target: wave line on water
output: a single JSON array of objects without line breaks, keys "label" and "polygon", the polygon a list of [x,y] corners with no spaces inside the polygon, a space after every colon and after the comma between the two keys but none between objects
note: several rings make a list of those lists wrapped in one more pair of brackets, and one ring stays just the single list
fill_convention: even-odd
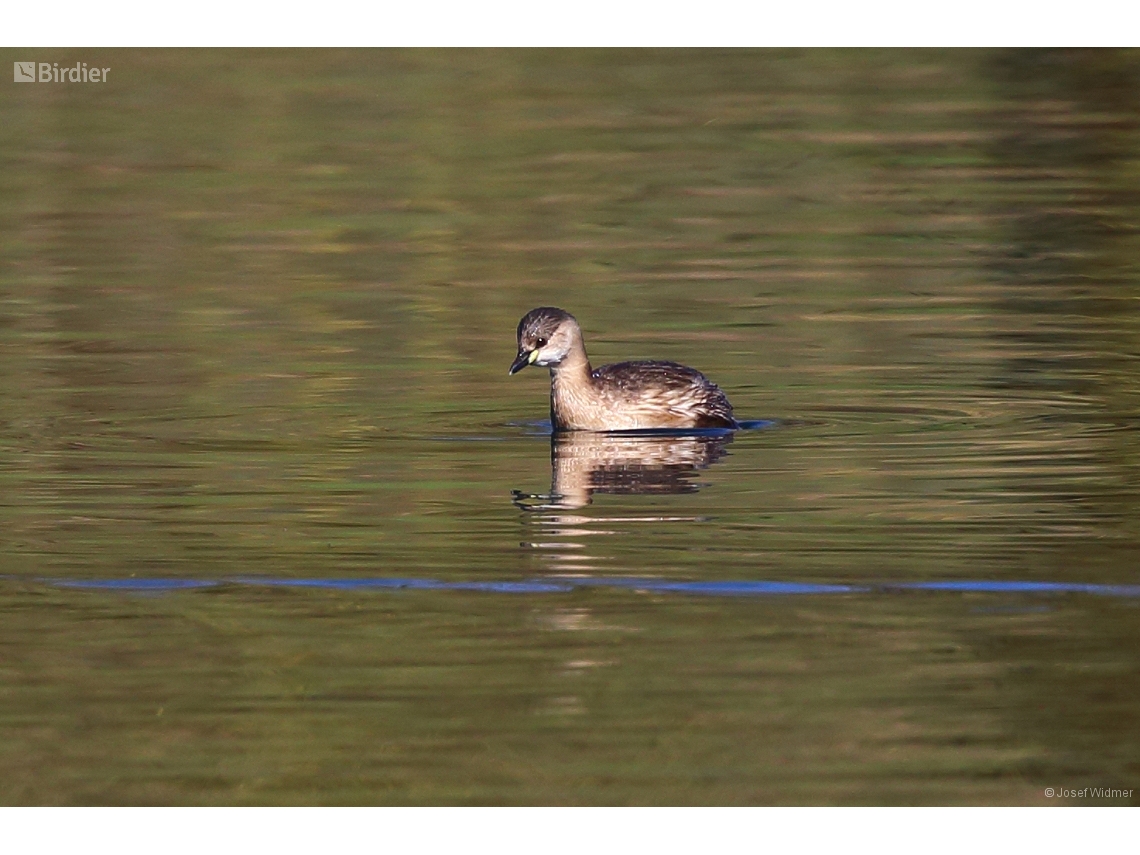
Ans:
[{"label": "wave line on water", "polygon": [[[671,580],[654,577],[559,576],[517,581],[503,580],[480,581],[476,580],[452,581],[422,578],[365,577],[361,578],[294,578],[243,576],[212,579],[165,578],[126,578],[92,579],[40,578],[34,581],[62,588],[147,593],[159,593],[215,587],[223,585],[350,591],[355,590],[447,590],[515,594],[568,593],[580,588],[607,588],[648,592],[730,597],[845,594],[887,594],[903,591],[1008,594],[1078,594],[1119,597],[1140,597],[1140,585],[983,580],[948,580],[924,582],[853,584],[810,583],[764,580],[725,580],[711,581]],[[5,581],[20,581],[18,577],[6,576]]]}]

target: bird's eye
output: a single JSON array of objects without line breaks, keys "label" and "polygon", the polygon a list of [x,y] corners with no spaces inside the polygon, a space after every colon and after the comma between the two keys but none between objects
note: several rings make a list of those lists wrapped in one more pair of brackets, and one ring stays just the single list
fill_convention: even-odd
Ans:
[{"label": "bird's eye", "polygon": [[537,348],[545,347],[547,343],[547,339],[543,338],[538,338],[535,342]]}]

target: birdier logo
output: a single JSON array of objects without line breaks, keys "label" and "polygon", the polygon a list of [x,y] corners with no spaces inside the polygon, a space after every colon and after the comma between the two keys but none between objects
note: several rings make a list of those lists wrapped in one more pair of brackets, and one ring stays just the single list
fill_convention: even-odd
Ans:
[{"label": "birdier logo", "polygon": [[74,66],[60,68],[58,63],[17,62],[14,65],[14,82],[92,83],[107,83],[110,68],[90,67],[84,62],[77,62]]}]

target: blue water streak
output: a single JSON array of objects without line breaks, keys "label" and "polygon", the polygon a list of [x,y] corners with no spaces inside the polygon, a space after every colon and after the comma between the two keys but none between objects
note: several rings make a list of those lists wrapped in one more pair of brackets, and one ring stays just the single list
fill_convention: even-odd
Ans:
[{"label": "blue water streak", "polygon": [[511,594],[567,593],[580,588],[605,588],[669,594],[683,594],[725,597],[850,594],[888,594],[906,591],[1006,594],[1078,594],[1119,597],[1140,597],[1140,585],[1109,585],[1028,581],[963,580],[885,583],[861,585],[808,583],[758,580],[680,581],[646,577],[559,577],[514,581],[446,581],[423,578],[292,578],[245,576],[217,579],[128,578],[110,579],[39,579],[44,583],[66,588],[157,593],[229,585],[350,591],[363,590],[445,590]]},{"label": "blue water streak", "polygon": [[507,582],[498,581],[482,582],[478,581],[450,582],[428,579],[404,578],[377,578],[289,579],[262,577],[241,577],[230,581],[241,585],[328,589],[339,590],[385,589],[446,590],[466,590],[499,593],[559,593],[571,590],[571,585],[537,581]]},{"label": "blue water streak", "polygon": [[128,578],[126,579],[45,579],[41,581],[61,587],[88,589],[102,589],[132,591],[152,591],[156,592],[211,587],[221,583],[217,580],[143,578]]},{"label": "blue water streak", "polygon": [[650,578],[619,578],[590,577],[567,579],[578,586],[625,588],[666,593],[672,592],[724,596],[740,596],[806,594],[827,594],[863,592],[870,589],[843,585],[761,581],[672,581]]},{"label": "blue water streak", "polygon": [[1025,581],[947,581],[916,583],[905,583],[882,585],[884,589],[898,589],[965,592],[1013,593],[1081,593],[1099,595],[1129,597],[1140,596],[1140,585],[1112,585],[1078,584]]}]

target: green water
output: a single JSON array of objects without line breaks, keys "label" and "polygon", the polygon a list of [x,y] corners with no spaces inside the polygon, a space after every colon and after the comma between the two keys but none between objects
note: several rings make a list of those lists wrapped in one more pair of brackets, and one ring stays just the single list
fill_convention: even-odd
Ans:
[{"label": "green water", "polygon": [[[1140,405],[1140,52],[186,51],[24,50],[4,59],[110,67],[107,84],[0,84],[0,803],[25,804],[1135,804],[1140,786]],[[537,305],[559,305],[579,317],[593,362],[664,358],[695,365],[727,391],[739,416],[771,423],[730,437],[548,437],[547,379],[536,369],[508,378],[518,317]],[[743,596],[665,589],[656,583],[776,582],[828,588]],[[942,583],[1041,583],[1024,591],[920,587]],[[1045,789],[1118,788],[1125,796],[1048,798]],[[398,578],[438,587],[335,587]],[[537,582],[557,590],[518,590],[484,584]],[[212,583],[186,590],[142,589],[145,584]]]}]

